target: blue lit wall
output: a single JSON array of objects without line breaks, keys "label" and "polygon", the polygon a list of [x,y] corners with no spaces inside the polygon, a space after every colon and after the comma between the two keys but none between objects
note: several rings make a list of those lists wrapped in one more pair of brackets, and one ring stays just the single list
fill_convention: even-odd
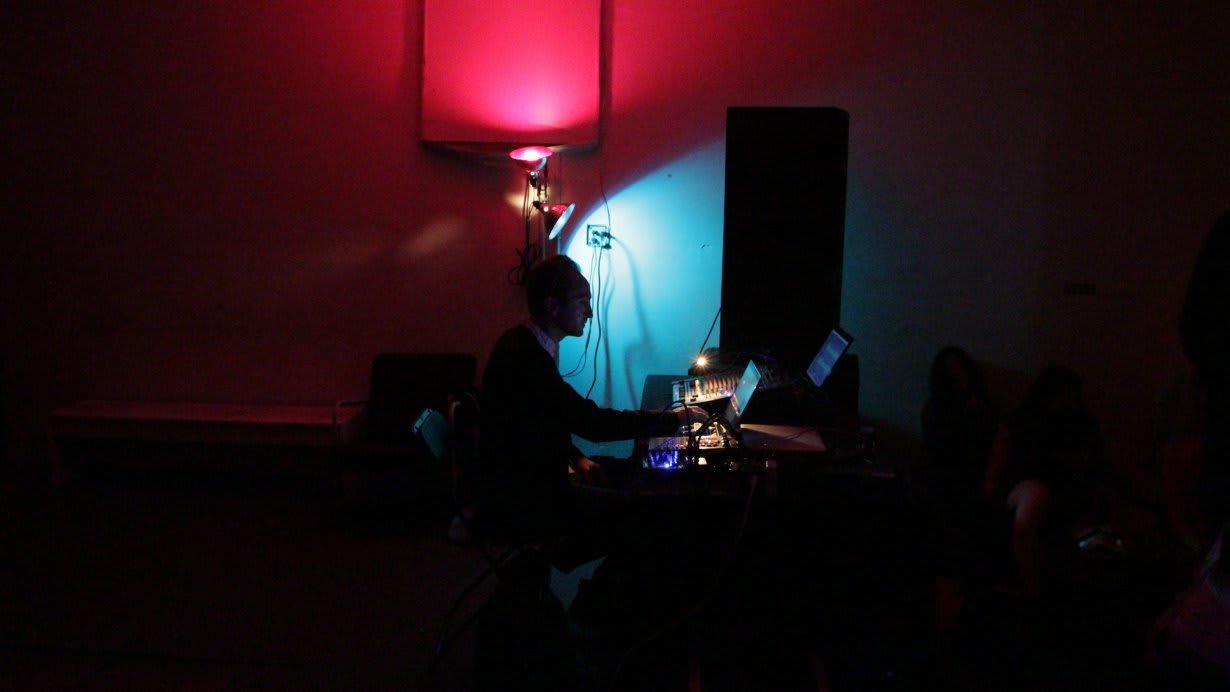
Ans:
[{"label": "blue lit wall", "polygon": [[[586,224],[608,224],[608,210],[599,202],[578,218],[561,251],[575,259],[589,276],[596,295],[600,283],[590,269],[595,252],[602,252],[602,301],[595,295],[594,310],[603,314],[606,328],[601,347],[597,348],[596,320],[590,323],[587,334],[590,339],[586,370],[568,379],[584,395],[593,381],[596,360],[598,377],[590,397],[602,405],[618,408],[638,408],[646,374],[684,374],[711,326],[720,301],[723,217],[724,141],[708,142],[618,190],[608,191],[612,248],[599,251],[586,246]],[[566,373],[581,360],[585,337],[565,339],[561,346],[561,369]],[[591,453],[613,453],[610,447],[590,446]],[[709,342],[715,345],[721,322]]]}]

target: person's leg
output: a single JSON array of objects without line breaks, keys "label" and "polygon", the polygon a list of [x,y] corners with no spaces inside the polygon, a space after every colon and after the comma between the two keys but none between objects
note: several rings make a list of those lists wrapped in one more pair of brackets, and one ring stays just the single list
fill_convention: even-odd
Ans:
[{"label": "person's leg", "polygon": [[1230,393],[1224,393],[1218,398],[1211,394],[1201,442],[1198,483],[1200,518],[1204,526],[1202,552],[1208,550],[1216,540],[1221,530],[1230,520],[1230,401]]},{"label": "person's leg", "polygon": [[1037,479],[1027,479],[1014,486],[1006,499],[1013,516],[1012,535],[1014,557],[1021,577],[1024,590],[1030,595],[1039,596],[1041,589],[1042,552],[1040,535],[1042,525],[1049,515],[1053,507],[1053,497],[1051,491]]}]

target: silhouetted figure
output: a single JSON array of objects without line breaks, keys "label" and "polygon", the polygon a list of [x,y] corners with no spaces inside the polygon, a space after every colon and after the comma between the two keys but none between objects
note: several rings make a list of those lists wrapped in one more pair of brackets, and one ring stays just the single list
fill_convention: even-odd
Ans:
[{"label": "silhouetted figure", "polygon": [[979,494],[998,420],[998,410],[988,393],[985,382],[973,358],[959,346],[947,346],[939,351],[932,363],[929,380],[930,393],[921,413],[922,433],[937,485],[947,498],[964,501]]},{"label": "silhouetted figure", "polygon": [[1160,665],[1161,679],[1167,689],[1184,690],[1230,690],[1230,526],[1226,526],[1217,536],[1196,576],[1194,583],[1182,591],[1156,621],[1151,640],[1151,656]]},{"label": "silhouetted figure", "polygon": [[1198,493],[1201,514],[1206,528],[1206,545],[1230,516],[1230,211],[1226,211],[1213,225],[1198,256],[1188,288],[1180,322],[1180,334],[1185,352],[1194,364],[1199,383],[1204,388],[1206,404],[1201,441]]},{"label": "silhouetted figure", "polygon": [[694,417],[704,419],[701,409],[662,412],[624,411],[603,408],[576,392],[558,371],[558,343],[567,336],[581,336],[592,313],[590,285],[574,262],[565,256],[553,256],[532,267],[525,281],[529,317],[500,336],[487,362],[480,392],[479,471],[475,521],[480,533],[501,542],[533,546],[500,570],[500,581],[479,622],[476,645],[477,679],[483,689],[573,689],[576,684],[563,604],[547,588],[550,567],[570,571],[583,561],[596,559],[623,542],[617,534],[621,526],[608,512],[597,511],[578,500],[570,476],[570,468],[588,483],[603,478],[602,468],[573,445],[573,434],[595,441],[644,438],[673,433]]},{"label": "silhouetted figure", "polygon": [[1044,533],[1053,530],[1067,531],[1076,521],[1100,510],[1093,495],[1101,470],[1103,444],[1098,421],[1084,408],[1082,380],[1073,370],[1059,366],[1049,366],[1036,378],[1022,404],[1004,419],[993,444],[984,484],[985,495],[1002,502],[1012,515],[1012,547],[1023,590],[1034,597],[1040,594],[1044,556],[1043,545]]},{"label": "silhouetted figure", "polygon": [[526,296],[530,318],[506,331],[497,342],[486,365],[480,393],[481,410],[479,459],[482,471],[479,518],[489,529],[519,540],[553,538],[578,531],[574,492],[569,476],[570,466],[587,481],[601,480],[602,469],[573,445],[572,434],[593,441],[647,438],[673,433],[693,416],[699,419],[704,413],[697,409],[662,412],[624,411],[603,408],[575,391],[563,378],[557,365],[559,341],[568,336],[582,336],[587,321],[592,317],[590,286],[573,260],[563,255],[550,257],[534,266],[526,278]]},{"label": "silhouetted figure", "polygon": [[979,577],[987,566],[982,548],[995,541],[998,513],[991,510],[991,503],[983,497],[981,490],[998,415],[976,363],[963,348],[947,345],[934,356],[929,375],[929,395],[922,408],[920,421],[927,455],[917,477],[934,517],[932,545],[936,548],[937,567],[942,575],[966,579]]},{"label": "silhouetted figure", "polygon": [[1200,441],[1205,406],[1204,389],[1196,380],[1194,368],[1185,357],[1180,356],[1181,364],[1163,391],[1155,424],[1156,448],[1154,453],[1160,482],[1158,490],[1165,516],[1165,527],[1173,540],[1179,577],[1185,579],[1207,548],[1209,528],[1204,526],[1198,496]]}]

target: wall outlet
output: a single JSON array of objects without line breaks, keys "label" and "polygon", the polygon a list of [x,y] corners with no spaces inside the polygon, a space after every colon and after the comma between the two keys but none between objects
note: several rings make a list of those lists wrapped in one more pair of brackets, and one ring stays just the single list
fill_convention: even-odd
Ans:
[{"label": "wall outlet", "polygon": [[587,246],[602,249],[611,249],[610,231],[608,226],[595,224],[589,224],[587,227]]}]

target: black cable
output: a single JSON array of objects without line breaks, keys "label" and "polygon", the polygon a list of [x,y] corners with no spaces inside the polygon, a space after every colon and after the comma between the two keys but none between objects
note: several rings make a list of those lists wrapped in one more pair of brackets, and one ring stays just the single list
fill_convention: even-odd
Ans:
[{"label": "black cable", "polygon": [[[562,376],[570,378],[581,374],[589,364],[589,347],[592,340],[594,344],[593,373],[585,398],[589,398],[596,385],[599,366],[600,352],[606,329],[606,312],[605,307],[607,283],[602,274],[602,247],[596,247],[591,249],[590,272],[591,285],[594,290],[593,328],[587,331],[585,343],[576,365]],[[612,221],[609,201],[605,186],[604,169],[604,161],[599,161],[599,186],[606,217],[608,233],[611,227]],[[593,340],[595,330],[597,334],[596,340]]]},{"label": "black cable", "polygon": [[[570,377],[581,374],[586,368],[589,362],[589,348],[595,333],[598,329],[598,314],[596,310],[591,321],[592,326],[586,331],[586,337],[580,362],[566,377]],[[601,290],[600,279],[597,273],[598,269],[596,250],[591,250],[591,253],[587,278],[591,279],[591,290]],[[591,300],[596,304],[597,299],[591,293]],[[597,358],[597,350],[593,358]]]},{"label": "black cable", "polygon": [[[606,286],[601,273],[602,265],[602,247],[591,248],[590,269],[591,285],[594,289],[593,301],[595,306],[592,328],[587,331],[585,344],[577,365],[563,376],[569,378],[581,374],[589,363],[589,347],[595,331],[597,332],[593,360],[593,375],[585,398],[589,398],[596,384],[599,365],[599,356],[606,325],[604,306]],[[599,160],[599,188],[606,216],[608,233],[612,224],[609,200],[606,192],[604,176],[604,160]]]},{"label": "black cable", "polygon": [[703,427],[703,423],[701,428],[695,428],[692,423],[691,415],[686,400],[681,400],[680,402],[684,410],[685,414],[688,443],[688,448],[699,456],[699,432]]},{"label": "black cable", "polygon": [[[694,433],[692,428],[691,415],[687,412],[690,410],[686,400],[677,399],[672,401],[662,408],[662,412],[673,412],[677,403],[685,412],[687,422],[683,425],[678,426],[674,434],[668,436],[657,446],[647,451],[659,451],[669,447],[673,441],[681,437],[686,437],[690,439]],[[686,429],[686,433],[680,431]]]},{"label": "black cable", "polygon": [[686,413],[691,409],[685,399],[674,399],[662,411],[666,411],[674,408],[676,404],[683,408],[687,417],[687,436],[689,440],[689,449],[698,450],[700,438],[704,436],[705,432],[715,424],[725,429],[736,441],[739,447],[743,446],[742,436],[739,430],[732,425],[721,413],[710,413],[698,428],[693,429],[690,414]]},{"label": "black cable", "polygon": [[531,241],[531,219],[533,207],[530,197],[532,187],[531,180],[527,176],[523,198],[522,213],[524,226],[523,231],[523,248],[515,251],[518,256],[518,263],[508,272],[507,277],[510,283],[521,286],[525,284],[526,278],[530,270],[540,257],[541,251],[538,245]]},{"label": "black cable", "polygon": [[719,305],[706,336],[703,341],[701,346],[697,353],[698,355],[703,354],[713,330],[720,315],[722,307]]},{"label": "black cable", "polygon": [[[741,432],[734,426],[720,413],[712,413],[706,420],[700,429],[702,432],[707,429],[713,424],[725,430],[729,436],[734,438],[739,448],[742,449],[744,445]],[[729,443],[725,443],[724,447],[729,448]]]},{"label": "black cable", "polygon": [[[601,281],[601,300],[599,314],[599,347],[603,338],[608,340],[609,314],[609,303],[611,299],[610,290],[611,276],[612,270],[610,261],[608,261],[606,272]],[[602,273],[602,259],[609,250],[605,247],[601,247],[597,250],[599,254],[599,273]],[[609,225],[607,238],[609,238]],[[597,368],[597,362],[594,367]]]},{"label": "black cable", "polygon": [[590,334],[587,333],[583,349],[575,366],[562,376],[565,378],[571,378],[581,373],[588,362],[588,350],[590,342]]},{"label": "black cable", "polygon": [[[594,328],[587,330],[585,340],[581,354],[578,358],[578,362],[573,368],[563,375],[564,378],[570,378],[582,373],[588,363],[588,352],[594,330]],[[595,267],[594,263],[595,257],[591,252],[590,265],[590,276],[594,276]]]},{"label": "black cable", "polygon": [[596,302],[598,309],[594,311],[597,330],[597,337],[595,345],[593,368],[593,375],[590,386],[586,394],[586,399],[590,397],[597,381],[602,343],[605,329],[605,323],[603,317],[603,303],[605,299],[604,282],[602,275],[602,265],[603,251],[601,247],[594,250],[597,255],[597,267],[595,271],[598,295]]}]

